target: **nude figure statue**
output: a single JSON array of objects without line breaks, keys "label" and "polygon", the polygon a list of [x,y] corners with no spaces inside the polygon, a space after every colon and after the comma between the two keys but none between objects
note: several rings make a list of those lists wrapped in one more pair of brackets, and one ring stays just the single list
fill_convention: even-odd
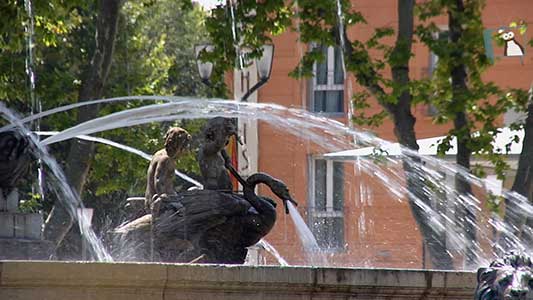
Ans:
[{"label": "nude figure statue", "polygon": [[200,167],[201,173],[204,179],[204,189],[217,190],[232,191],[233,187],[227,168],[231,166],[231,162],[224,148],[228,143],[231,136],[237,136],[237,129],[232,119],[220,117],[215,117],[207,122],[206,126],[203,133],[204,140],[198,153],[198,160]]},{"label": "nude figure statue", "polygon": [[168,196],[176,194],[173,183],[175,176],[174,174],[176,166],[175,160],[178,156],[186,151],[191,140],[191,135],[184,129],[177,127],[172,127],[165,133],[165,148],[158,151],[152,157],[147,173],[147,185],[145,195],[145,207],[149,212],[155,197],[164,195]]}]

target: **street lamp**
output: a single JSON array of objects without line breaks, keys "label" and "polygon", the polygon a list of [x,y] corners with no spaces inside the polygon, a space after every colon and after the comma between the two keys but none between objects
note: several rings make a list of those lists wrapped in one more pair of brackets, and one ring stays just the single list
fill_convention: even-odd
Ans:
[{"label": "street lamp", "polygon": [[214,46],[209,44],[201,44],[195,46],[195,55],[197,63],[198,71],[201,79],[204,84],[209,85],[209,79],[212,73],[213,68],[213,64],[212,62],[204,61],[203,60],[199,58],[202,52],[213,52],[214,48]]},{"label": "street lamp", "polygon": [[260,58],[255,60],[256,63],[257,73],[259,81],[242,96],[241,101],[246,102],[249,96],[263,85],[269,80],[271,72],[274,52],[274,45],[270,44],[262,45],[262,54]]},{"label": "street lamp", "polygon": [[[252,87],[242,96],[241,101],[246,102],[249,96],[263,85],[269,80],[271,73],[274,51],[274,45],[270,44],[262,45],[262,53],[261,57],[255,60],[258,78],[258,82]],[[203,51],[208,52],[213,52],[215,46],[208,44],[195,45],[195,54],[197,62],[198,71],[201,79],[204,84],[209,85],[209,79],[212,73],[213,67],[213,63],[201,60],[200,56]]]}]

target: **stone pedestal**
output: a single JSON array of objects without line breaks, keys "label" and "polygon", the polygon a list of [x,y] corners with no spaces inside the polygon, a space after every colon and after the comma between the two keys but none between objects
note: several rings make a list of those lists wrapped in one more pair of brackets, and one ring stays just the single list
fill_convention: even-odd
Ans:
[{"label": "stone pedestal", "polygon": [[48,241],[43,240],[42,232],[43,220],[43,216],[39,213],[0,212],[0,260],[4,259],[9,260],[22,260],[31,259],[42,260],[49,259],[54,249],[53,245]]},{"label": "stone pedestal", "polygon": [[51,256],[54,251],[53,243],[45,240],[36,240],[15,238],[0,238],[0,260],[48,260]]},{"label": "stone pedestal", "polygon": [[29,213],[7,212],[0,212],[0,238],[16,238],[21,239],[42,240],[42,232],[43,218],[40,213]]}]

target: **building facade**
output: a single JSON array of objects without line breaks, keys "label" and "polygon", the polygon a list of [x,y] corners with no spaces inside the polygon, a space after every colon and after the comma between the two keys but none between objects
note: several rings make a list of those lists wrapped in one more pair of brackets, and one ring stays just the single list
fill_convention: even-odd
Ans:
[{"label": "building facade", "polygon": [[[239,160],[240,171],[245,174],[260,171],[266,172],[285,181],[299,204],[298,209],[315,235],[330,265],[417,268],[431,267],[428,260],[424,243],[407,201],[393,192],[394,188],[384,183],[383,179],[363,171],[357,163],[326,159],[323,155],[333,148],[290,133],[265,121],[249,121],[240,126],[247,145],[245,158],[241,154]],[[297,80],[288,76],[310,45],[298,43],[298,33],[288,32],[282,35],[274,37],[275,53],[271,77],[267,84],[250,98],[249,102],[274,103],[289,107],[305,109],[319,116],[325,116],[350,126],[350,99],[354,92],[363,90],[352,75],[343,73],[341,51],[332,47],[321,47],[327,60],[314,66],[315,77],[308,79]],[[502,87],[529,88],[533,80],[533,57],[526,46],[526,54],[523,59],[508,58],[498,59],[484,75],[485,80],[494,82]],[[349,36],[361,40],[369,39],[375,28],[397,25],[397,1],[353,0],[354,7],[363,14],[368,23],[358,25],[350,29]],[[308,264],[311,258],[304,256],[294,223],[279,206],[276,226],[266,238],[290,264]],[[528,21],[533,14],[533,3],[529,0],[489,0],[483,13],[483,21],[486,28],[498,28],[518,20]],[[439,112],[427,105],[419,105],[412,108],[415,118],[417,139],[445,135],[450,127],[433,124],[433,116]],[[410,76],[414,79],[430,76],[438,59],[427,47],[420,43],[413,43],[414,56],[410,62]],[[254,69],[234,71],[232,86],[236,100],[257,81]],[[393,123],[387,120],[377,128],[365,128],[383,139],[394,141]],[[437,38],[447,38],[447,16],[435,19],[442,31]],[[510,112],[501,119],[502,125],[517,117]],[[380,106],[374,101],[368,113],[380,112]],[[264,188],[261,193],[268,193]]]}]

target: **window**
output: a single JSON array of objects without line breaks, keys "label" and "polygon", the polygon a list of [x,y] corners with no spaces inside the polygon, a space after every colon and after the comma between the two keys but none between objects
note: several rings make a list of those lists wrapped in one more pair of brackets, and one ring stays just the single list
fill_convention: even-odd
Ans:
[{"label": "window", "polygon": [[344,248],[344,216],[343,212],[344,200],[344,166],[342,162],[335,162],[330,160],[318,159],[311,159],[311,185],[309,208],[310,216],[309,220],[311,229],[315,236],[320,247],[325,250],[339,250]]},{"label": "window", "polygon": [[321,62],[314,63],[314,72],[315,76],[312,80],[312,90],[310,94],[310,110],[314,112],[333,113],[344,113],[344,72],[342,64],[341,49],[337,47],[331,47],[321,46],[317,48],[322,52],[325,59]]},{"label": "window", "polygon": [[[435,70],[437,66],[438,61],[438,57],[434,52],[430,52],[429,71],[429,75],[432,76],[432,75]],[[447,29],[443,29],[437,33],[434,34],[434,39],[441,41],[448,40],[449,38],[449,32]],[[427,107],[426,115],[431,116],[435,116],[439,114],[439,111],[434,105],[430,104]]]},{"label": "window", "polygon": [[[438,60],[438,56],[433,52],[430,53],[429,72],[431,76],[435,70],[437,66]],[[443,29],[437,33],[435,33],[434,38],[436,40],[442,41],[450,39],[449,38],[449,32],[447,29]]]}]

